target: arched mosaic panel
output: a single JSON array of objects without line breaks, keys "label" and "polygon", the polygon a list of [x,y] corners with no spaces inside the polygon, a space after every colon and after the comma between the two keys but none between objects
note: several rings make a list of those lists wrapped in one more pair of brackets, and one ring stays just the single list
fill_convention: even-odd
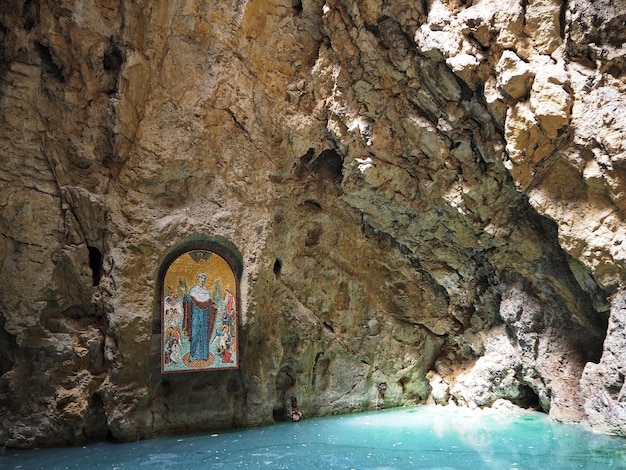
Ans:
[{"label": "arched mosaic panel", "polygon": [[238,367],[238,292],[237,277],[228,262],[216,252],[206,249],[192,249],[177,256],[168,267],[163,278],[161,335],[162,373],[229,369]]}]

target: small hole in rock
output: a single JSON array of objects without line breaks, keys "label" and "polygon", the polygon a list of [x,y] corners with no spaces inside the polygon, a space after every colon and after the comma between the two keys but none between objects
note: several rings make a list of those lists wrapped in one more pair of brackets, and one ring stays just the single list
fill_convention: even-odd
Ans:
[{"label": "small hole in rock", "polygon": [[89,264],[92,271],[92,276],[93,286],[98,286],[100,282],[102,275],[102,254],[98,248],[90,246],[88,246],[89,256]]},{"label": "small hole in rock", "polygon": [[277,278],[280,276],[282,268],[282,262],[278,257],[275,261],[273,268],[273,271],[274,273]]},{"label": "small hole in rock", "polygon": [[115,45],[111,44],[104,54],[103,59],[103,66],[104,70],[113,72],[118,74],[121,69],[124,59],[122,53]]}]

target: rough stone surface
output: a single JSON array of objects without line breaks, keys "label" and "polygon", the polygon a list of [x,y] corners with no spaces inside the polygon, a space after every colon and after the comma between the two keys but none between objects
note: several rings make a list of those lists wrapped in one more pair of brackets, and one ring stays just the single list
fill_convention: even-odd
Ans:
[{"label": "rough stone surface", "polygon": [[[626,419],[622,405],[624,337],[626,167],[625,0],[388,1],[378,0],[150,0],[136,3],[119,0],[5,0],[0,8],[0,342],[0,444],[10,447],[66,445],[109,436],[126,441],[170,433],[266,424],[282,418],[293,395],[305,417],[433,401],[480,407],[533,406],[562,421],[587,421],[599,430],[626,436]],[[181,240],[198,235],[220,236],[238,247],[244,268],[241,281],[240,370],[161,376],[157,273],[163,259]]]},{"label": "rough stone surface", "polygon": [[581,381],[581,389],[584,395],[584,408],[590,424],[599,431],[622,436],[626,435],[626,388],[624,384],[624,379],[626,370],[623,358],[623,353],[626,346],[626,299],[623,292],[613,299],[611,314],[602,359],[599,364],[590,363],[585,367]]}]

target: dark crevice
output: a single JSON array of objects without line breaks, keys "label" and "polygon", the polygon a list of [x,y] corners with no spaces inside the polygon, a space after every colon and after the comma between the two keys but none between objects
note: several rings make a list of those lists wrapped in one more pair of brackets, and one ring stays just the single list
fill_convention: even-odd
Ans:
[{"label": "dark crevice", "polygon": [[121,51],[115,44],[111,43],[105,52],[103,56],[103,67],[105,71],[108,71],[116,74],[120,72],[124,59]]},{"label": "dark crevice", "polygon": [[305,169],[309,164],[312,160],[314,156],[314,149],[310,148],[305,154],[300,157],[300,162],[297,168],[296,169],[296,176],[300,177],[304,176],[305,172]]},{"label": "dark crevice", "polygon": [[322,206],[319,202],[312,199],[307,199],[304,203],[303,205],[307,208],[309,208],[316,212],[318,212],[322,210]]},{"label": "dark crevice", "polygon": [[410,381],[409,378],[405,377],[402,377],[398,382],[398,384],[400,387],[402,391],[402,394],[406,393],[406,390],[408,385]]},{"label": "dark crevice", "polygon": [[461,90],[461,101],[465,101],[470,102],[474,94],[473,90],[469,87],[467,83],[452,71],[452,69],[448,68],[451,74],[455,77],[456,81],[459,86]]},{"label": "dark crevice", "polygon": [[523,28],[527,27],[526,26],[526,15],[528,8],[529,4],[529,0],[521,0],[521,5],[520,5],[522,9],[522,14],[520,15],[523,20]]},{"label": "dark crevice", "polygon": [[568,1],[564,0],[561,5],[560,11],[559,20],[560,38],[564,40],[566,37],[566,16],[568,5]]},{"label": "dark crevice", "polygon": [[109,95],[113,95],[117,93],[118,89],[119,79],[124,60],[124,56],[122,52],[111,38],[110,44],[103,54],[102,63],[103,69],[105,73],[106,88]]},{"label": "dark crevice", "polygon": [[0,314],[0,376],[11,370],[13,366],[13,362],[10,358],[11,352],[16,349],[17,345],[15,337],[6,331],[4,327],[6,320],[3,315]]},{"label": "dark crevice", "polygon": [[282,422],[287,421],[286,415],[287,417],[287,415],[286,411],[284,407],[274,407],[272,413],[274,422]]},{"label": "dark crevice", "polygon": [[32,30],[37,24],[39,13],[39,2],[31,0],[25,0],[22,9],[22,13],[24,29],[28,31]]},{"label": "dark crevice", "polygon": [[522,408],[540,410],[542,409],[538,395],[536,393],[530,386],[525,385],[520,387],[519,394],[518,398],[513,402],[518,406]]},{"label": "dark crevice", "polygon": [[311,164],[313,171],[322,178],[338,183],[340,183],[343,177],[342,171],[343,165],[343,159],[335,150],[329,149],[322,152]]},{"label": "dark crevice", "polygon": [[292,6],[294,10],[295,13],[298,14],[302,12],[303,10],[302,0],[292,0]]},{"label": "dark crevice", "polygon": [[388,16],[381,16],[378,20],[375,30],[370,31],[380,38],[385,49],[392,50],[399,53],[404,56],[411,50],[415,49],[416,45],[411,35],[407,34],[402,27],[403,26],[394,19]]},{"label": "dark crevice", "polygon": [[102,263],[103,258],[102,254],[98,248],[92,246],[88,246],[89,256],[89,264],[92,271],[92,276],[93,286],[99,286],[102,275],[103,270]]},{"label": "dark crevice", "polygon": [[3,77],[6,71],[9,67],[11,60],[7,56],[7,45],[9,32],[9,28],[5,24],[0,21],[0,79]]},{"label": "dark crevice", "polygon": [[281,273],[282,267],[282,262],[280,258],[276,258],[273,268],[273,271],[276,278],[279,278]]},{"label": "dark crevice", "polygon": [[[380,31],[377,25],[364,24],[365,28],[369,32],[376,37],[379,37],[380,35]],[[384,44],[382,45],[386,48],[387,48]]]},{"label": "dark crevice", "polygon": [[102,399],[98,393],[96,393],[90,398],[89,407],[85,419],[83,431],[84,436],[87,441],[101,441],[107,439],[110,433],[108,427],[106,414],[104,404]]},{"label": "dark crevice", "polygon": [[323,151],[316,157],[315,152],[311,147],[306,154],[302,155],[294,173],[297,178],[305,179],[309,179],[313,178],[320,183],[329,182],[335,185],[340,185],[343,178],[343,158],[333,149],[328,149]]},{"label": "dark crevice", "polygon": [[326,373],[330,364],[330,359],[325,357],[324,356],[324,352],[318,352],[315,358],[312,371],[312,386],[315,391],[319,391],[325,389],[326,383],[324,376]]},{"label": "dark crevice", "polygon": [[230,108],[226,108],[225,110],[230,116],[235,125],[241,129],[247,137],[248,131],[243,123],[239,121],[236,115]]},{"label": "dark crevice", "polygon": [[48,47],[38,42],[34,42],[41,61],[42,71],[50,75],[63,84],[65,82],[65,78],[62,70],[55,62],[52,53]]}]

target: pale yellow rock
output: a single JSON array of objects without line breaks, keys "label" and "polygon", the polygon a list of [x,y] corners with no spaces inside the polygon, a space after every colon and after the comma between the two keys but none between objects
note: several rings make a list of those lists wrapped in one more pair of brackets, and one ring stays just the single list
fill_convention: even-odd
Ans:
[{"label": "pale yellow rock", "polygon": [[545,134],[550,139],[555,139],[558,135],[559,131],[565,127],[570,121],[572,101],[571,95],[562,84],[553,82],[543,74],[535,78],[532,87],[530,98],[530,105],[539,125]]},{"label": "pale yellow rock", "polygon": [[544,133],[536,116],[527,102],[521,102],[516,104],[508,110],[507,114],[505,132],[507,144],[506,148],[510,158],[516,165],[525,165],[531,167],[550,154],[554,147],[551,142]]},{"label": "pale yellow rock", "polygon": [[550,55],[562,42],[560,32],[561,26],[560,19],[562,4],[561,0],[530,0],[527,5],[525,14],[524,33],[528,35],[532,39],[535,50],[540,53]]},{"label": "pale yellow rock", "polygon": [[503,52],[496,69],[498,87],[513,100],[518,100],[528,96],[536,73],[532,69],[531,65],[523,61],[512,51],[507,50]]}]

